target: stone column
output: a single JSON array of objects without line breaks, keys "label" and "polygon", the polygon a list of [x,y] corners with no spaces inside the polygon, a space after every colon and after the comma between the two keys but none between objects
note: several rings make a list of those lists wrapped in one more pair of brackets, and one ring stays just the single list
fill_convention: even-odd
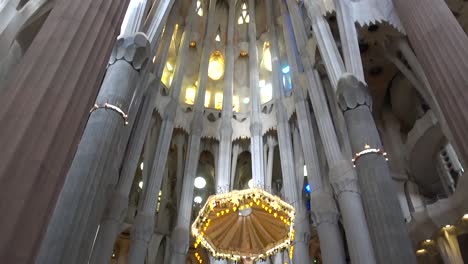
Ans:
[{"label": "stone column", "polygon": [[133,34],[134,32],[138,32],[142,31],[142,26],[144,22],[145,18],[145,12],[147,4],[147,0],[130,0],[130,2],[121,28],[121,32],[120,36],[127,36]]},{"label": "stone column", "polygon": [[[328,23],[321,13],[320,8],[318,5],[317,1],[304,1],[308,15],[311,20],[313,30],[320,54],[324,62],[329,77],[333,87],[336,87],[338,81],[345,69],[345,67]],[[291,0],[287,0],[291,14],[298,14],[299,10],[296,3]],[[303,25],[296,25],[295,32],[304,30]],[[299,24],[303,24],[299,20]]]},{"label": "stone column", "polygon": [[337,95],[339,105],[344,114],[348,129],[353,153],[361,153],[359,157],[355,154],[354,163],[359,175],[359,183],[364,206],[377,259],[379,263],[416,263],[414,252],[409,237],[397,196],[395,185],[392,180],[385,155],[376,151],[377,148],[383,152],[383,147],[371,113],[372,101],[367,87],[354,76],[347,74],[339,80]]},{"label": "stone column", "polygon": [[294,92],[294,97],[299,131],[295,130],[293,134],[294,138],[295,147],[302,144],[303,153],[308,171],[308,180],[311,187],[311,193],[312,215],[315,225],[319,233],[319,237],[321,242],[321,250],[324,263],[345,263],[345,255],[343,241],[338,224],[339,217],[339,213],[329,186],[321,183],[324,176],[321,172],[320,169],[312,125],[313,122],[307,103],[304,98],[303,83],[299,80],[303,77],[299,75],[296,53],[294,51],[293,36],[286,25],[290,24],[289,16],[285,7],[282,4],[283,22],[283,29],[285,40],[288,59],[295,87]]},{"label": "stone column", "polygon": [[218,163],[216,179],[217,188],[216,189],[217,193],[224,193],[230,190],[231,177],[235,177],[231,173],[232,132],[232,102],[233,92],[234,70],[234,64],[235,60],[234,53],[234,37],[236,22],[236,0],[230,0],[229,3],[228,24],[226,46],[226,51],[225,55],[226,59],[226,66],[224,80],[223,100],[222,121],[219,139],[220,137]]},{"label": "stone column", "polygon": [[251,147],[252,173],[252,177],[255,187],[263,189],[265,183],[263,147],[262,128],[262,124],[260,116],[260,112],[261,106],[259,88],[259,78],[257,40],[255,12],[255,0],[248,0],[248,10],[250,18],[250,22],[248,23],[249,55],[249,85],[251,93],[251,122],[250,126],[251,138]]},{"label": "stone column", "polygon": [[144,34],[138,33],[133,36],[118,40],[112,55],[109,66],[94,107],[93,107],[86,127],[73,162],[69,171],[42,244],[40,253],[36,263],[74,263],[84,261],[79,254],[81,243],[91,244],[93,240],[92,234],[86,234],[86,222],[93,218],[97,221],[101,217],[100,212],[92,210],[96,197],[106,191],[106,187],[117,180],[119,155],[109,158],[108,153],[122,153],[123,149],[118,144],[120,140],[126,141],[123,129],[128,123],[127,116],[130,103],[139,75],[139,70],[148,61],[149,43]]},{"label": "stone column", "polygon": [[100,224],[100,228],[93,250],[90,263],[95,264],[107,263],[111,257],[113,246],[127,213],[129,201],[129,196],[133,182],[134,176],[139,163],[140,157],[144,142],[145,136],[145,132],[149,130],[150,123],[154,100],[156,89],[150,88],[143,102],[142,110],[135,123],[135,127],[129,142],[129,147],[121,172],[121,176],[116,188],[110,198],[102,220]]},{"label": "stone column", "polygon": [[310,233],[310,227],[309,218],[304,204],[305,200],[303,199],[304,167],[304,160],[303,151],[300,140],[299,133],[298,129],[293,129],[294,157],[295,164],[296,184],[298,200],[296,209],[295,232],[294,250],[293,255],[294,263],[310,263],[309,249]]},{"label": "stone column", "polygon": [[177,160],[176,181],[176,189],[175,187],[176,195],[176,201],[177,207],[175,208],[179,208],[181,195],[183,179],[184,171],[184,153],[185,135],[183,134],[176,134],[174,140],[173,140],[175,144],[176,148],[177,156]]},{"label": "stone column", "polygon": [[192,0],[190,8],[189,17],[182,37],[174,75],[174,79],[171,85],[170,94],[170,101],[164,112],[157,147],[155,148],[154,161],[151,170],[151,174],[148,180],[147,191],[142,208],[136,217],[134,226],[135,230],[132,232],[133,236],[129,254],[129,264],[140,264],[144,262],[145,253],[154,228],[154,220],[157,203],[157,199],[159,192],[167,159],[174,126],[175,115],[179,102],[179,98],[186,65],[185,61],[189,48],[190,36],[192,33],[192,23],[195,12],[196,0]]},{"label": "stone column", "polygon": [[357,42],[358,37],[357,32],[355,25],[355,20],[353,16],[353,11],[351,6],[354,2],[351,0],[334,0],[336,10],[338,25],[340,36],[342,49],[346,71],[356,76],[360,81],[365,82],[364,74],[358,41]]},{"label": "stone column", "polygon": [[272,181],[273,165],[274,151],[277,144],[277,143],[276,139],[272,136],[268,136],[267,139],[267,150],[268,148],[267,157],[266,175],[265,178],[265,190],[269,192],[273,191],[272,190]]},{"label": "stone column", "polygon": [[[79,2],[66,0],[55,3],[55,7],[18,66],[19,71],[12,73],[10,81],[2,88],[0,119],[4,128],[0,133],[0,144],[4,150],[1,154],[0,163],[1,195],[4,202],[0,208],[10,213],[0,221],[5,231],[0,242],[0,251],[4,253],[1,260],[10,263],[29,263],[33,262],[68,169],[72,160],[104,74],[105,65],[117,34],[117,26],[123,17],[127,1],[86,0]],[[84,22],[93,20],[93,32],[89,31],[90,23]],[[95,6],[101,7],[98,11]]]},{"label": "stone column", "polygon": [[453,136],[453,144],[464,163],[468,161],[468,140],[465,136],[466,126],[468,122],[468,117],[464,108],[468,103],[468,99],[466,87],[468,80],[466,73],[468,69],[468,37],[448,7],[445,1],[439,0],[415,1],[393,0],[395,7],[417,56],[428,79],[433,92],[445,118],[447,125]]},{"label": "stone column", "polygon": [[[136,170],[138,166],[145,139],[146,134],[152,134],[150,142],[148,142],[147,153],[145,156],[145,161],[143,171],[144,175],[150,174],[146,172],[151,170],[152,159],[149,159],[156,146],[159,130],[149,132],[154,106],[159,91],[161,78],[163,67],[159,67],[144,96],[141,109],[136,116],[133,132],[130,137],[122,169],[120,173],[120,178],[115,189],[112,194],[101,222],[99,232],[95,242],[90,262],[98,264],[105,263],[109,260],[112,253],[112,248],[121,226],[127,214],[129,196]],[[170,20],[166,26],[166,30],[163,37],[161,51],[157,56],[159,64],[165,65],[167,55],[169,51],[169,44],[174,28],[175,20]],[[146,178],[143,183],[146,187]]]},{"label": "stone column", "polygon": [[191,125],[188,143],[187,155],[184,172],[184,180],[182,188],[181,202],[178,211],[176,226],[172,234],[172,247],[171,264],[177,264],[185,262],[189,244],[191,212],[192,210],[194,181],[199,161],[200,149],[200,144],[203,127],[203,118],[205,94],[208,80],[208,72],[209,60],[211,53],[211,47],[214,40],[213,35],[215,31],[214,26],[216,6],[216,1],[210,1],[208,10],[206,30],[203,43],[203,48],[198,76],[199,86],[196,93],[193,119]]},{"label": "stone column", "polygon": [[443,232],[442,236],[437,238],[437,245],[442,258],[444,264],[464,264],[463,258],[461,254],[456,232],[451,228],[444,228],[442,232]]},{"label": "stone column", "polygon": [[236,173],[237,164],[239,153],[240,155],[240,145],[238,144],[234,144],[232,147],[232,162],[231,171],[230,186],[230,190],[233,190],[234,188]]}]

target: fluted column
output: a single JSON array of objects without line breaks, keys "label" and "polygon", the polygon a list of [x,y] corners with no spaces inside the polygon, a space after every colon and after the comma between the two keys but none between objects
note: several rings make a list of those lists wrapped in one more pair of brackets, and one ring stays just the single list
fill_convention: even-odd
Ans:
[{"label": "fluted column", "polygon": [[170,91],[170,101],[164,112],[158,141],[154,156],[154,161],[151,170],[151,174],[148,180],[147,191],[144,198],[142,208],[138,213],[135,220],[133,236],[129,254],[129,264],[140,264],[144,263],[145,253],[154,228],[154,220],[156,209],[158,196],[165,168],[174,126],[175,115],[179,102],[179,98],[186,65],[185,61],[189,48],[190,36],[192,33],[192,23],[195,12],[196,0],[192,0],[190,8],[189,17],[182,37],[173,80]]},{"label": "fluted column", "polygon": [[[321,13],[320,8],[318,5],[317,1],[307,0],[304,3],[309,17],[312,23],[312,27],[321,57],[323,59],[329,78],[334,88],[336,86],[341,75],[345,70],[345,67],[328,23]],[[297,5],[291,0],[287,0],[290,8],[290,12],[298,14],[299,11]],[[296,25],[295,31],[304,29],[300,25]]]},{"label": "fluted column", "polygon": [[344,114],[348,129],[353,153],[361,153],[360,157],[355,156],[355,165],[359,175],[359,183],[364,206],[375,251],[379,263],[416,263],[414,252],[412,247],[399,203],[395,186],[391,178],[390,172],[384,154],[376,152],[365,153],[361,151],[376,149],[383,149],[380,138],[371,113],[372,101],[368,88],[353,75],[345,75],[339,80],[337,95],[339,105]]},{"label": "fluted column", "polygon": [[336,10],[338,25],[340,36],[342,49],[346,71],[356,76],[360,81],[365,82],[364,74],[358,41],[357,42],[358,36],[355,24],[355,19],[353,16],[352,4],[352,0],[334,0]]},{"label": "fluted column", "polygon": [[189,238],[190,234],[189,229],[192,208],[194,181],[199,161],[201,139],[203,127],[203,118],[205,93],[208,80],[208,74],[209,58],[211,54],[211,47],[214,40],[213,36],[215,20],[216,0],[211,0],[209,4],[207,19],[207,29],[204,37],[203,48],[198,76],[199,84],[195,97],[194,112],[193,118],[190,129],[190,133],[188,143],[187,155],[184,172],[184,177],[180,207],[178,209],[176,226],[172,234],[172,248],[171,263],[174,264],[184,263],[186,259],[186,255],[189,247]]},{"label": "fluted column", "polygon": [[468,102],[468,94],[466,87],[468,80],[468,48],[468,37],[448,7],[446,2],[442,0],[415,1],[393,0],[395,7],[418,59],[428,79],[433,92],[445,118],[448,127],[453,136],[454,146],[464,163],[468,161],[468,141],[465,135],[468,122],[468,115],[464,109]]},{"label": "fluted column", "polygon": [[252,178],[255,187],[263,189],[265,183],[263,146],[262,129],[262,125],[260,117],[260,111],[261,107],[259,87],[259,78],[257,41],[255,11],[255,0],[248,0],[248,10],[250,18],[248,25],[249,53],[249,84],[251,95],[251,109],[250,114],[251,122],[250,126],[251,138],[251,144],[250,148],[252,164]]},{"label": "fluted column", "polygon": [[177,157],[177,161],[176,182],[176,189],[175,187],[176,195],[176,201],[177,207],[175,208],[179,208],[181,195],[183,179],[184,171],[184,155],[183,157],[184,152],[185,136],[182,134],[177,134],[174,139],[175,146],[176,146]]},{"label": "fluted column", "polygon": [[438,237],[436,242],[439,249],[440,254],[444,264],[464,264],[464,262],[460,249],[456,233],[453,227],[449,228],[444,228],[442,232],[442,236]]},{"label": "fluted column", "polygon": [[232,147],[232,160],[230,184],[230,190],[233,190],[234,188],[235,180],[237,165],[238,157],[240,153],[240,145],[238,144],[234,144]]},{"label": "fluted column", "polygon": [[230,188],[231,178],[234,174],[231,174],[231,162],[232,140],[232,102],[233,92],[234,70],[234,37],[236,22],[236,0],[230,0],[229,3],[228,24],[226,46],[226,51],[225,55],[226,59],[226,67],[224,81],[223,99],[222,122],[220,132],[220,137],[218,162],[216,183],[217,187],[216,189],[217,193],[223,193],[228,192]]},{"label": "fluted column", "polygon": [[[75,263],[83,261],[83,256],[79,256],[81,243],[92,243],[93,239],[92,234],[85,233],[86,222],[93,218],[97,220],[101,217],[100,213],[91,209],[99,192],[105,192],[105,187],[115,181],[118,176],[118,167],[113,164],[120,160],[119,155],[109,158],[109,153],[122,153],[123,149],[118,144],[119,140],[127,141],[124,137],[124,128],[128,122],[127,116],[130,103],[139,75],[139,70],[148,61],[149,47],[149,42],[144,34],[137,33],[133,36],[118,40],[110,61],[110,65],[108,69],[95,104],[90,116],[73,162],[69,171],[52,217],[36,263]],[[127,55],[124,59],[123,53]]]},{"label": "fluted column", "polygon": [[147,4],[147,0],[130,0],[130,1],[124,20],[124,22],[121,28],[121,32],[120,36],[127,36],[132,34],[135,32],[139,32],[142,30],[142,26],[144,22],[145,16],[144,17]]},{"label": "fluted column", "polygon": [[[283,26],[287,54],[294,85],[294,99],[296,106],[297,119],[299,131],[295,130],[293,134],[295,148],[300,148],[301,143],[305,161],[308,171],[308,181],[311,187],[311,192],[312,216],[316,227],[318,231],[321,244],[322,259],[326,264],[331,263],[345,263],[345,255],[343,241],[338,223],[339,217],[339,213],[335,203],[331,189],[327,183],[322,184],[324,175],[321,172],[316,147],[313,128],[311,122],[313,122],[307,103],[304,98],[304,94],[301,80],[302,76],[299,76],[296,53],[294,52],[293,35],[289,30],[287,26]],[[286,8],[282,4],[283,21],[283,25],[288,25],[290,22]]]},{"label": "fluted column", "polygon": [[297,191],[298,201],[296,209],[295,230],[295,235],[293,257],[295,263],[310,263],[309,249],[310,233],[310,229],[309,216],[306,211],[305,205],[304,204],[305,200],[303,199],[304,167],[304,160],[303,151],[299,137],[299,132],[297,129],[293,129],[294,156],[296,180],[297,184],[296,185]]},{"label": "fluted column", "polygon": [[272,190],[272,181],[273,167],[274,151],[277,144],[277,140],[272,136],[268,136],[267,139],[267,145],[266,143],[267,149],[267,163],[266,167],[265,186],[265,190],[269,192],[273,191]]},{"label": "fluted column", "polygon": [[[12,73],[10,81],[2,89],[0,119],[4,128],[0,132],[0,145],[3,149],[0,160],[1,197],[4,202],[0,206],[8,215],[3,217],[0,222],[5,231],[0,242],[0,249],[3,261],[10,263],[29,263],[33,262],[68,169],[75,153],[90,110],[93,104],[102,79],[106,63],[117,33],[117,28],[123,16],[127,1],[86,0],[79,2],[67,0],[57,2],[38,34],[18,66],[19,71]],[[94,21],[93,25],[84,21]]]}]

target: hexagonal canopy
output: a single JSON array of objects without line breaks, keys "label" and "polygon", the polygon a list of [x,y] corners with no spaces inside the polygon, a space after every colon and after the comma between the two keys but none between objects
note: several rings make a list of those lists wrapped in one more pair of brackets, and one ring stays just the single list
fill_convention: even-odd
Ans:
[{"label": "hexagonal canopy", "polygon": [[295,214],[295,209],[278,197],[259,189],[247,189],[218,195],[210,196],[192,226],[192,234],[196,239],[195,248],[201,245],[208,249],[214,257],[237,260],[244,258],[256,259],[265,257],[290,246],[291,242],[294,238],[294,230],[293,226]]}]

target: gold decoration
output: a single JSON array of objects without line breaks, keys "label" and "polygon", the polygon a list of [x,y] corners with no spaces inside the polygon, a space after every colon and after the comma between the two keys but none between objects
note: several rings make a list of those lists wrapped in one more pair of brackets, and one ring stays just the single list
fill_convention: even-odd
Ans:
[{"label": "gold decoration", "polygon": [[[209,197],[206,203],[199,213],[192,226],[192,234],[195,238],[194,247],[202,246],[209,250],[215,258],[238,260],[243,258],[258,259],[265,259],[269,256],[274,254],[291,246],[294,239],[294,231],[295,209],[281,199],[262,190],[253,188]],[[243,238],[251,243],[243,243]],[[294,251],[291,247],[290,252]]]}]

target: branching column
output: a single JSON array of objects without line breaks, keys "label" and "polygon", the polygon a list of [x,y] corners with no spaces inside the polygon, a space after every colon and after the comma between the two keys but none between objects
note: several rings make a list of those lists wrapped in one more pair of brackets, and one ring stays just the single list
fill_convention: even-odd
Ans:
[{"label": "branching column", "polygon": [[468,37],[445,2],[441,0],[412,1],[398,0],[393,0],[395,7],[417,56],[428,79],[434,94],[439,104],[453,138],[455,148],[464,162],[468,162],[468,141],[466,136],[466,124],[468,124],[468,117],[465,108],[468,103],[468,92],[466,88],[468,81],[468,48]]},{"label": "branching column", "polygon": [[355,165],[359,175],[359,184],[362,192],[363,202],[376,255],[380,263],[417,263],[409,237],[397,196],[396,187],[392,180],[386,158],[383,154],[377,151],[365,152],[372,150],[383,149],[380,138],[371,113],[372,101],[368,88],[353,75],[347,74],[339,80],[337,95],[339,105],[344,114],[348,129],[353,153],[360,153],[355,155]]},{"label": "branching column", "polygon": [[154,156],[154,161],[151,170],[151,174],[148,180],[147,189],[143,203],[142,210],[139,211],[134,223],[134,229],[132,233],[132,242],[129,254],[129,264],[140,264],[144,263],[145,255],[148,244],[154,229],[154,221],[158,196],[165,168],[173,131],[176,111],[179,103],[179,98],[186,65],[185,59],[186,59],[189,47],[190,36],[192,32],[192,23],[195,12],[196,0],[192,0],[189,13],[189,17],[182,37],[174,75],[174,79],[171,85],[170,94],[170,101],[164,112],[158,141]]},{"label": "branching column", "polygon": [[191,129],[187,146],[187,155],[184,172],[184,178],[180,206],[178,210],[177,221],[176,226],[172,234],[172,249],[171,264],[185,263],[186,257],[189,245],[189,238],[190,234],[189,229],[190,224],[193,200],[193,195],[194,181],[199,161],[201,139],[203,127],[203,122],[204,102],[206,89],[208,78],[208,71],[209,61],[213,39],[212,36],[214,31],[216,4],[216,0],[211,0],[209,4],[206,31],[204,39],[198,78],[199,82],[199,86],[196,93],[193,119],[191,125]]},{"label": "branching column", "polygon": [[229,191],[230,187],[231,171],[232,130],[232,103],[233,91],[234,69],[234,36],[236,21],[235,17],[236,9],[235,0],[230,0],[229,3],[228,26],[226,45],[226,67],[224,81],[223,101],[222,120],[220,135],[219,152],[217,172],[216,191],[218,193],[224,193]]},{"label": "branching column", "polygon": [[[127,141],[127,139],[122,137],[124,133],[123,129],[128,122],[127,115],[131,99],[140,74],[138,70],[148,61],[149,49],[149,42],[144,34],[138,33],[136,35],[118,40],[110,61],[110,65],[108,69],[95,104],[90,116],[73,162],[67,176],[44,240],[36,263],[81,263],[86,256],[80,256],[80,247],[83,243],[91,245],[93,240],[93,231],[87,232],[85,225],[92,217],[97,223],[102,213],[92,209],[99,193],[104,194],[106,187],[116,181],[118,177],[118,167],[116,162],[120,160],[119,155],[108,156],[112,153],[122,153],[123,149],[118,144],[120,140]],[[85,255],[89,256],[89,249]],[[124,58],[123,54],[128,54]]]},{"label": "branching column", "polygon": [[258,188],[264,189],[265,184],[263,142],[262,133],[262,125],[260,115],[261,104],[260,100],[259,83],[258,54],[257,47],[255,9],[256,0],[249,0],[248,7],[250,22],[248,23],[249,49],[249,86],[251,94],[251,122],[250,126],[251,138],[251,146],[252,172],[253,185]]},{"label": "branching column", "polygon": [[[336,195],[343,218],[343,222],[351,258],[352,262],[357,263],[375,263],[374,255],[362,204],[356,173],[352,166],[351,161],[345,158],[341,152],[338,140],[326,102],[324,91],[319,88],[316,75],[312,67],[311,59],[305,49],[306,45],[303,41],[307,39],[305,35],[304,27],[297,9],[297,4],[288,2],[290,9],[291,18],[295,19],[295,23],[303,26],[294,28],[297,43],[307,79],[310,99],[311,99],[313,109],[329,166],[329,174],[330,180]],[[331,205],[330,201],[327,199],[329,205]],[[318,204],[316,200],[313,204]],[[360,241],[360,243],[355,243],[355,241]]]}]

